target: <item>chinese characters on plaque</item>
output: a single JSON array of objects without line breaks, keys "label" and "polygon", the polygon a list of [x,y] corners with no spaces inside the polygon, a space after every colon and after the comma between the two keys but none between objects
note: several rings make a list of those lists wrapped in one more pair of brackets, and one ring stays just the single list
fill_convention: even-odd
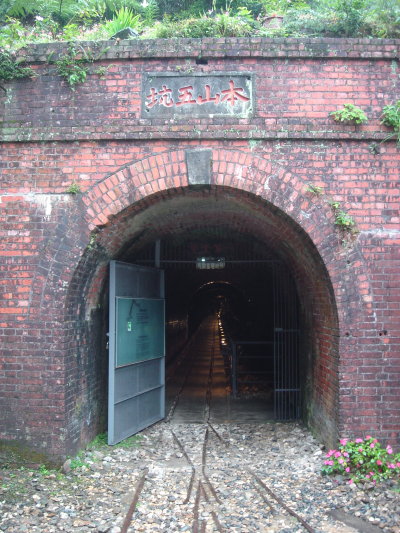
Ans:
[{"label": "chinese characters on plaque", "polygon": [[240,118],[252,116],[252,80],[249,74],[204,74],[185,76],[167,73],[163,74],[146,75],[143,82],[142,103],[142,117],[158,117],[187,116],[196,117],[219,116],[232,116]]}]

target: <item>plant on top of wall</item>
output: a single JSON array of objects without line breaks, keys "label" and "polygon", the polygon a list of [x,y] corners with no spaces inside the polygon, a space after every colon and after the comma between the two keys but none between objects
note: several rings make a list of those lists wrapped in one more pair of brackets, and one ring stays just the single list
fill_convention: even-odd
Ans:
[{"label": "plant on top of wall", "polygon": [[90,49],[86,50],[78,43],[69,43],[68,52],[57,60],[55,62],[58,74],[65,79],[72,90],[75,90],[76,85],[83,83],[86,79],[89,69],[89,64],[90,64],[100,59],[101,55],[109,49],[107,47],[103,50],[95,57]]},{"label": "plant on top of wall", "polygon": [[[10,81],[14,79],[30,78],[35,75],[34,71],[29,67],[24,67],[20,65],[24,61],[23,59],[15,58],[15,56],[9,52],[5,50],[0,50],[0,81]],[[6,93],[6,89],[0,85],[0,86]]]},{"label": "plant on top of wall", "polygon": [[88,64],[94,60],[92,56],[87,53],[80,45],[79,47],[79,51],[76,45],[70,44],[68,49],[68,53],[63,56],[55,62],[58,74],[65,79],[72,90],[75,90],[75,86],[85,81],[88,73]]},{"label": "plant on top of wall", "polygon": [[400,99],[394,104],[386,105],[383,109],[382,118],[381,123],[386,126],[391,128],[395,131],[389,135],[381,142],[383,142],[397,135],[397,141],[400,145]]},{"label": "plant on top of wall", "polygon": [[123,31],[128,29],[133,30],[138,34],[141,29],[141,18],[139,14],[135,15],[133,11],[127,7],[121,7],[116,13],[112,20],[106,22],[104,26],[109,36],[111,37],[119,32]]},{"label": "plant on top of wall", "polygon": [[368,119],[364,112],[358,107],[353,104],[349,103],[345,103],[342,108],[330,113],[330,114],[336,122],[344,122],[357,124],[361,124],[366,123]]}]

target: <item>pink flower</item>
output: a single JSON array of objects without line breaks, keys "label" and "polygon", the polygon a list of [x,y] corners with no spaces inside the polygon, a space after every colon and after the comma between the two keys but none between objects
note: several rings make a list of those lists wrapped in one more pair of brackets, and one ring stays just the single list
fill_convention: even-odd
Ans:
[{"label": "pink flower", "polygon": [[351,479],[349,479],[348,484],[352,484],[353,482],[353,480]]},{"label": "pink flower", "polygon": [[341,456],[341,452],[337,451],[334,453],[335,458],[336,457],[337,458]]},{"label": "pink flower", "polygon": [[397,462],[396,465],[397,468],[400,468],[400,462]]},{"label": "pink flower", "polygon": [[362,443],[363,441],[363,439],[359,438],[358,438],[354,441],[357,443]]},{"label": "pink flower", "polygon": [[349,454],[347,452],[343,452],[343,456],[345,457],[349,457]]},{"label": "pink flower", "polygon": [[373,438],[369,435],[365,437],[367,441],[368,440]]},{"label": "pink flower", "polygon": [[324,463],[326,465],[332,465],[335,463],[331,460],[325,460]]},{"label": "pink flower", "polygon": [[374,448],[375,447],[375,443],[373,441],[370,445],[371,448]]},{"label": "pink flower", "polygon": [[391,448],[389,444],[386,448],[388,454],[392,454],[393,452],[392,448]]},{"label": "pink flower", "polygon": [[344,459],[343,458],[339,458],[338,460],[339,464],[343,464],[344,463]]},{"label": "pink flower", "polygon": [[344,446],[347,444],[347,439],[345,438],[341,439],[340,440],[340,444]]},{"label": "pink flower", "polygon": [[348,472],[350,472],[350,467],[346,467],[345,471]]},{"label": "pink flower", "polygon": [[335,450],[329,450],[327,454],[325,455],[328,457],[332,456],[335,452]]},{"label": "pink flower", "polygon": [[379,466],[382,465],[382,461],[378,459],[376,462],[378,466],[379,464]]},{"label": "pink flower", "polygon": [[358,450],[361,454],[363,452],[363,448],[359,447],[361,448],[358,448]]},{"label": "pink flower", "polygon": [[386,466],[390,469],[394,469],[395,467],[396,466],[392,463],[390,463]]},{"label": "pink flower", "polygon": [[370,475],[368,474],[365,476],[368,480],[370,477]]}]

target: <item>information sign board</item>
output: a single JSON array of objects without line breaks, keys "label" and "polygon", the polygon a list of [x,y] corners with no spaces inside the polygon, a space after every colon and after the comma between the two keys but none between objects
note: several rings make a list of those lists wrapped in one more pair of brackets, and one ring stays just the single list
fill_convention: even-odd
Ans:
[{"label": "information sign board", "polygon": [[116,367],[119,367],[139,362],[164,356],[164,300],[157,299],[126,298],[116,297],[116,329],[117,333],[116,352]]}]

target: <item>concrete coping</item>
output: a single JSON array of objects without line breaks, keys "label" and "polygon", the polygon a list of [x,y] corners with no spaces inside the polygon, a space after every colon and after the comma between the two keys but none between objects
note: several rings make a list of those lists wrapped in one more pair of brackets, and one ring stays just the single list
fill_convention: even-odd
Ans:
[{"label": "concrete coping", "polygon": [[[399,60],[400,54],[400,39],[310,38],[269,38],[256,37],[250,38],[154,39],[141,39],[98,41],[80,41],[76,43],[86,51],[90,50],[97,59],[102,60],[135,59],[143,58],[193,58],[197,59],[218,58],[318,58],[360,60],[360,59],[377,60],[387,59]],[[18,51],[18,56],[22,57],[29,63],[43,63],[55,60],[67,52],[71,43],[63,42],[32,44]]]}]

